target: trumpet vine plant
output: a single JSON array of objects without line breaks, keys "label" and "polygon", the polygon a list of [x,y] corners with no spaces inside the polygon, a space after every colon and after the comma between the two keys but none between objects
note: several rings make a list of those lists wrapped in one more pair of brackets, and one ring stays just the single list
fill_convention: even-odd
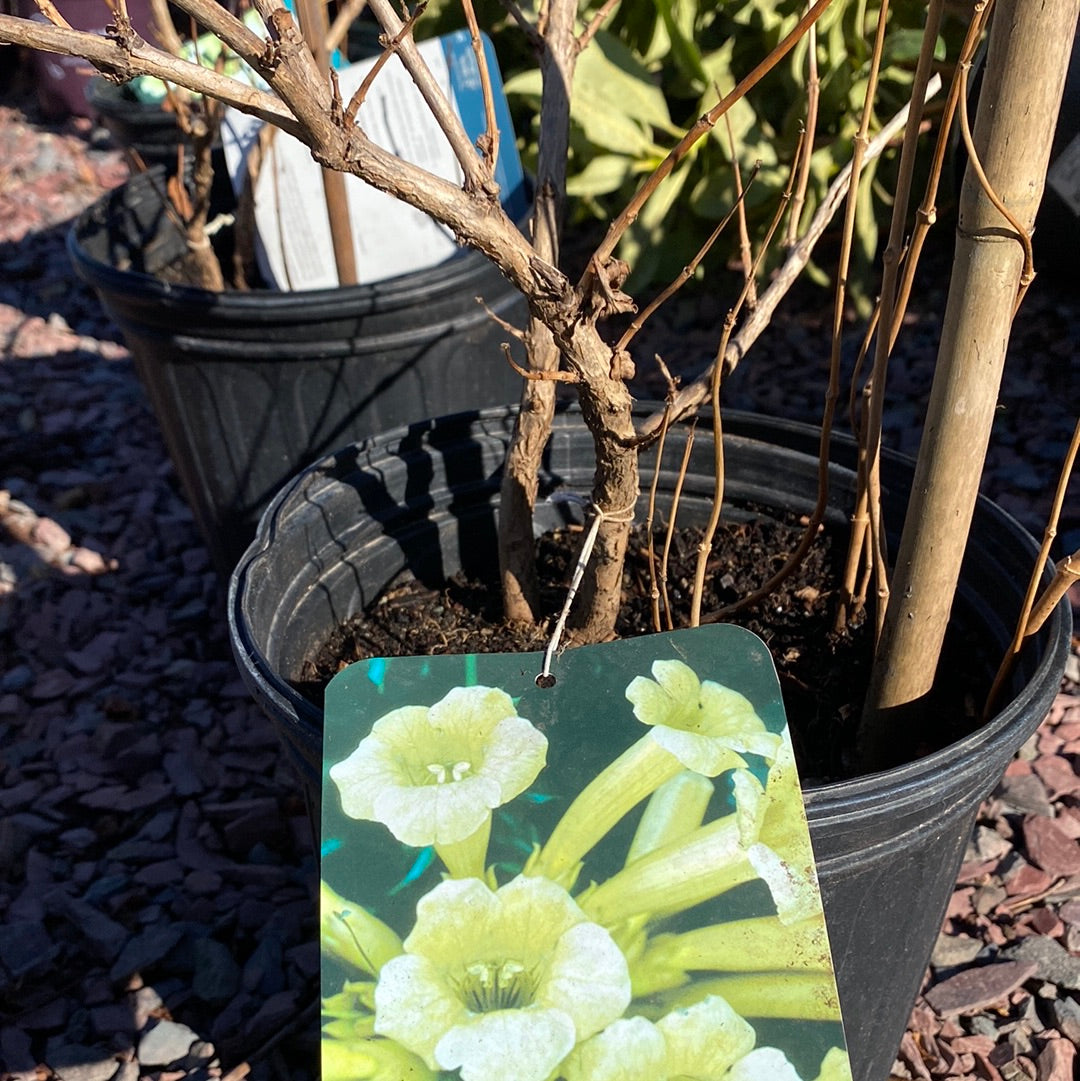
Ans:
[{"label": "trumpet vine plant", "polygon": [[[520,414],[503,481],[500,554],[505,613],[511,620],[535,620],[538,594],[531,525],[539,465],[560,383],[573,388],[595,445],[596,469],[591,499],[600,523],[569,626],[579,643],[610,638],[619,606],[631,519],[639,496],[638,452],[642,445],[707,398],[719,405],[721,383],[763,328],[832,214],[844,211],[821,441],[825,459],[835,403],[856,217],[873,159],[890,136],[877,129],[875,106],[879,76],[896,47],[888,42],[889,0],[858,9],[870,50],[859,78],[864,101],[848,165],[835,177],[810,223],[801,221],[812,157],[825,134],[817,126],[817,100],[829,89],[828,52],[815,37],[815,25],[838,0],[815,0],[796,11],[777,4],[769,53],[710,81],[724,88],[639,184],[575,279],[562,267],[560,235],[565,212],[574,74],[578,59],[620,7],[619,0],[504,0],[505,9],[539,59],[539,125],[535,204],[528,237],[503,212],[494,176],[499,140],[512,135],[498,131],[473,0],[460,0],[461,22],[471,31],[487,103],[488,130],[474,145],[419,53],[412,34],[425,6],[367,0],[381,27],[385,62],[404,64],[454,151],[460,181],[442,180],[376,144],[365,131],[364,86],[347,102],[325,62],[325,18],[316,4],[298,4],[302,26],[280,0],[251,0],[263,26],[259,34],[215,0],[172,0],[200,32],[212,33],[262,78],[256,87],[145,42],[133,29],[123,0],[109,0],[113,19],[104,35],[72,30],[52,0],[36,0],[45,21],[0,14],[0,41],[84,58],[114,82],[147,74],[253,114],[304,143],[328,174],[349,173],[429,214],[464,244],[486,255],[527,299],[529,325],[505,329],[525,358],[514,362],[524,375]],[[1013,313],[1033,276],[1030,235],[1043,183],[1080,0],[979,0],[969,6],[970,32],[945,74],[950,80],[923,202],[910,218],[911,191],[925,101],[933,92],[944,0],[930,0],[907,105],[890,130],[904,132],[893,219],[883,257],[880,297],[863,350],[871,369],[859,424],[864,445],[843,619],[874,603],[878,649],[861,738],[863,768],[881,766],[894,754],[896,728],[889,721],[923,701],[936,664],[974,503]],[[700,381],[672,393],[666,412],[637,427],[632,416],[630,341],[645,318],[692,272],[729,219],[745,229],[746,186],[732,159],[734,199],[687,269],[616,337],[605,334],[603,321],[637,310],[624,288],[630,269],[617,253],[629,230],[672,192],[670,177],[709,139],[729,147],[731,111],[798,48],[807,66],[804,136],[782,161],[789,179],[762,236],[742,242],[746,285],[723,323],[715,363]],[[880,510],[878,465],[889,358],[900,328],[923,238],[936,215],[935,193],[953,118],[960,126],[971,162],[964,185],[955,266],[913,502],[891,580]],[[978,120],[967,117],[967,79],[975,49],[989,26],[990,41]],[[783,237],[784,257],[770,282],[756,280],[772,237]],[[796,557],[810,544],[826,502],[824,467],[818,508]],[[672,49],[692,54],[676,22],[666,27]]]}]

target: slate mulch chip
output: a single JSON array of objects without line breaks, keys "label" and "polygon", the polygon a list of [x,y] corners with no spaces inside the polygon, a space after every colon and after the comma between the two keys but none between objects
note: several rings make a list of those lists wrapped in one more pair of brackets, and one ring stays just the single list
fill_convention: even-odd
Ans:
[{"label": "slate mulch chip", "polygon": [[[27,1081],[163,1081],[315,1078],[318,1030],[315,864],[304,803],[267,724],[247,695],[230,657],[225,631],[223,582],[211,570],[122,341],[93,296],[73,276],[64,251],[65,222],[127,173],[120,155],[88,122],[42,123],[27,88],[15,82],[0,95],[0,400],[5,436],[0,448],[0,779],[0,1075]],[[927,978],[893,1072],[897,1078],[1065,1081],[1072,1076],[1080,1022],[1080,666],[1077,655],[1049,718],[982,810]],[[1076,403],[1077,302],[1073,290],[1050,279],[1033,287],[1014,333],[1025,362],[1002,391],[1002,420],[991,450],[987,489],[1032,529],[1039,530]],[[730,403],[813,421],[821,399],[814,341],[822,320],[805,306],[779,318],[760,354],[732,383]],[[939,274],[909,319],[913,343],[897,357],[896,392],[911,397],[886,434],[891,445],[913,451],[933,354],[932,326],[943,296]],[[714,342],[703,325],[716,301],[677,305],[661,327],[683,350],[668,363],[690,371]],[[1080,547],[1074,497],[1061,540]]]}]

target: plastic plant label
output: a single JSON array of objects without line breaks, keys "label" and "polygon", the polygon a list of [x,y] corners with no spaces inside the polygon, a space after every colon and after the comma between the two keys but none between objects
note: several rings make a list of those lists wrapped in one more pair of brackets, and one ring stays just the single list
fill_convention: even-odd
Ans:
[{"label": "plastic plant label", "polygon": [[370,1077],[491,1081],[656,1081],[688,1077],[726,1081],[850,1081],[851,1075],[808,830],[777,678],[764,643],[740,627],[717,625],[565,651],[555,659],[555,686],[539,687],[542,654],[493,654],[370,660],[351,665],[326,690],[321,858],[322,1072],[325,1081]]},{"label": "plastic plant label", "polygon": [[[305,145],[278,130],[265,154],[255,189],[255,216],[258,240],[257,255],[264,278],[279,288],[292,290],[330,288],[339,285],[320,168]],[[347,174],[346,189],[359,283],[370,283],[437,265],[460,250],[452,233],[417,210]],[[450,145],[403,65],[394,57],[376,76],[357,115],[357,123],[374,143],[444,179],[459,183],[462,175]],[[485,116],[478,68],[467,31],[460,31],[417,46],[435,78],[456,109],[472,142],[485,132]],[[526,189],[494,50],[485,36],[485,52],[492,80],[500,138],[496,175],[506,212],[517,221],[527,210]],[[242,188],[247,154],[256,141],[263,122],[230,108],[222,124],[223,147],[235,190]],[[347,103],[375,63],[374,59],[342,67],[338,74],[342,98]]]}]

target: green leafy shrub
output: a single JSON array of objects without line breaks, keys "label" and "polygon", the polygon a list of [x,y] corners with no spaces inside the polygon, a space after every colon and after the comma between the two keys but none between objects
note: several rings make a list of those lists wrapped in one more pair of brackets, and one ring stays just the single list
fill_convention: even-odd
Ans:
[{"label": "green leafy shrub", "polygon": [[[571,221],[608,220],[677,142],[683,132],[798,23],[806,4],[787,0],[624,0],[578,61],[573,99],[568,193],[572,198]],[[634,267],[631,288],[671,279],[689,261],[707,232],[702,223],[715,223],[732,207],[736,194],[727,126],[722,123],[685,158],[626,235],[618,253]],[[801,220],[806,220],[843,162],[849,159],[862,105],[879,5],[873,0],[836,0],[818,23],[817,51],[820,98],[811,173]],[[729,112],[731,134],[744,179],[758,161],[759,172],[745,199],[752,237],[763,228],[785,186],[800,132],[805,127],[809,45],[805,37],[786,59]],[[526,164],[535,165],[542,77],[527,43],[496,0],[481,0],[477,14],[496,42]],[[913,0],[892,4],[873,129],[900,108],[908,98],[926,8]],[[889,154],[865,169],[859,207],[856,260],[869,261],[891,208],[877,172],[893,168]],[[425,34],[449,29],[458,7],[446,0],[435,0],[424,17]],[[714,256],[713,261],[738,257],[737,233],[733,229]],[[599,5],[586,4],[581,15],[586,20]]]}]

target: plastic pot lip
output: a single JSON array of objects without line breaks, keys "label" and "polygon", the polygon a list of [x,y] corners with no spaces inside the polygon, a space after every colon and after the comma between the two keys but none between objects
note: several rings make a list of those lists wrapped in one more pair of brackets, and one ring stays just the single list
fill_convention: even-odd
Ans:
[{"label": "plastic pot lip", "polygon": [[[1047,646],[1022,691],[984,724],[965,737],[927,755],[892,768],[842,780],[809,785],[803,790],[808,816],[817,821],[835,816],[848,816],[862,803],[880,804],[883,798],[903,802],[920,796],[933,779],[986,755],[987,745],[1015,741],[1017,746],[1042,722],[1044,711],[1032,718],[1032,707],[1042,700],[1048,705],[1056,693],[1069,651],[1072,625],[1071,604],[1065,595],[1038,634]],[[300,719],[320,723],[321,711],[300,696],[286,697],[277,685],[280,681],[247,632],[242,613],[243,593],[254,566],[269,549],[277,530],[281,508],[308,476],[322,469],[325,458],[301,472],[275,496],[260,519],[255,538],[237,564],[229,580],[227,609],[230,638],[245,680],[288,712],[295,711]],[[783,431],[808,439],[820,433],[813,425],[741,411],[729,411],[723,415],[737,426]],[[980,494],[979,503],[993,508],[1003,528],[1029,543],[1034,558],[1039,548],[1024,528],[1013,516]],[[500,420],[517,409],[514,405],[464,413],[438,421]],[[373,437],[362,444],[367,450],[394,443],[417,431],[417,425],[405,425]],[[911,457],[884,451],[893,461],[913,463]],[[834,436],[839,442],[854,445],[849,436]],[[576,407],[560,408],[561,413],[577,413]]]},{"label": "plastic pot lip", "polygon": [[227,317],[238,318],[273,307],[283,322],[302,311],[304,319],[335,318],[353,309],[378,311],[415,303],[465,287],[469,282],[490,276],[506,289],[513,288],[481,253],[463,248],[440,264],[372,283],[307,290],[229,290],[219,293],[188,285],[167,283],[144,271],[121,269],[88,253],[81,238],[88,232],[109,227],[107,221],[98,221],[112,199],[123,198],[126,192],[150,186],[146,173],[129,179],[80,213],[66,233],[67,254],[78,274],[92,287],[132,298],[178,308],[212,309]]}]

